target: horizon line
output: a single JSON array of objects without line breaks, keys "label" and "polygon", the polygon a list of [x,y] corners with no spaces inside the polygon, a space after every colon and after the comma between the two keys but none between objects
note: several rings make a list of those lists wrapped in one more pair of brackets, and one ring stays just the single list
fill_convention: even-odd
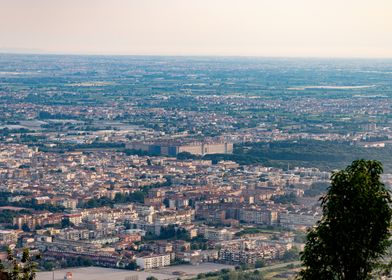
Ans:
[{"label": "horizon line", "polygon": [[144,54],[140,53],[95,53],[73,52],[56,52],[36,50],[27,51],[20,51],[4,50],[0,49],[0,55],[32,55],[51,56],[49,55],[58,56],[85,56],[118,57],[124,56],[133,57],[187,57],[224,58],[255,58],[288,59],[334,59],[338,60],[340,59],[345,60],[349,59],[356,60],[392,60],[392,56],[379,57],[375,56],[313,56],[291,55],[282,56],[278,55],[263,55],[231,54],[196,54],[192,53],[186,54],[176,54],[154,53],[148,53]]}]

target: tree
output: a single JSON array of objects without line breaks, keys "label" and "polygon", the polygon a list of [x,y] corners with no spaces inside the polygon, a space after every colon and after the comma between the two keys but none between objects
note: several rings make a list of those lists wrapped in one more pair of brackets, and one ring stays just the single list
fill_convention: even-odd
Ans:
[{"label": "tree", "polygon": [[263,259],[259,259],[257,260],[256,260],[255,264],[255,268],[261,268],[265,266],[265,261],[264,263]]},{"label": "tree", "polygon": [[9,279],[12,280],[18,280],[20,271],[20,266],[17,260],[13,254],[12,250],[9,248],[7,248],[7,259],[9,263],[9,269],[7,273]]},{"label": "tree", "polygon": [[136,261],[132,261],[128,263],[130,264],[127,265],[127,269],[134,270],[136,270],[138,268],[138,264],[137,266]]},{"label": "tree", "polygon": [[290,194],[278,195],[274,196],[270,199],[276,203],[285,204],[298,204],[298,202],[297,197],[295,193],[288,193]]},{"label": "tree", "polygon": [[67,218],[63,219],[62,218],[61,224],[61,228],[66,228],[74,226],[74,224]]},{"label": "tree", "polygon": [[297,247],[293,247],[293,248],[287,251],[282,255],[280,259],[284,261],[289,261],[298,260],[299,258],[299,251]]},{"label": "tree", "polygon": [[42,265],[44,269],[48,271],[52,271],[55,267],[56,266],[54,262],[49,261],[45,261]]},{"label": "tree", "polygon": [[165,207],[169,208],[170,204],[170,202],[169,198],[166,197],[163,201],[163,203],[165,206]]},{"label": "tree", "polygon": [[30,256],[29,250],[27,248],[23,249],[22,257],[20,261],[14,256],[14,252],[9,248],[7,248],[7,261],[5,265],[1,263],[1,268],[0,270],[2,279],[13,280],[34,280],[36,277],[35,269],[36,265],[32,260]]},{"label": "tree", "polygon": [[28,225],[27,224],[23,224],[22,226],[22,230],[26,232],[30,232],[31,231]]},{"label": "tree", "polygon": [[367,160],[357,160],[345,169],[334,173],[331,178],[332,182],[326,195],[321,198],[323,216],[316,226],[308,232],[305,248],[301,255],[301,259],[304,267],[298,275],[298,279],[326,279],[359,280],[371,278],[371,274],[380,264],[380,259],[385,254],[390,243],[389,239],[390,235],[389,230],[392,215],[390,194],[380,180],[380,176],[383,170],[380,162]]},{"label": "tree", "polygon": [[35,269],[36,265],[35,264],[32,260],[30,256],[29,249],[25,248],[24,250],[23,248],[23,253],[21,261],[22,263],[22,276],[21,280],[31,280],[35,279],[36,273],[35,274]]}]

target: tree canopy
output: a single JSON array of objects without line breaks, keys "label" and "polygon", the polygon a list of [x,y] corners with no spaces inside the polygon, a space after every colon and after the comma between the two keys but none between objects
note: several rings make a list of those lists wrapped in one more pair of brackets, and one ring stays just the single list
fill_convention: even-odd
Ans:
[{"label": "tree canopy", "polygon": [[11,249],[7,248],[7,258],[5,263],[0,262],[0,275],[1,279],[12,280],[32,280],[36,279],[36,275],[35,271],[36,265],[33,261],[30,255],[29,249],[23,249],[22,257],[20,261],[17,259]]},{"label": "tree canopy", "polygon": [[391,200],[390,194],[381,181],[380,176],[383,171],[381,162],[368,160],[356,160],[344,170],[333,173],[331,185],[326,195],[321,198],[323,216],[316,226],[308,232],[306,245],[301,257],[303,268],[297,279],[329,279],[348,279],[352,280],[359,279],[370,279],[373,271],[380,264],[381,258],[386,252],[390,244],[389,238],[392,212],[390,204]]}]

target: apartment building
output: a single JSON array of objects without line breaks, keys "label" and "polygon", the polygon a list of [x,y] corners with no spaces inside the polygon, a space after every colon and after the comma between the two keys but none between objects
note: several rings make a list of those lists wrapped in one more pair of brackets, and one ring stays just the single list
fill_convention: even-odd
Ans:
[{"label": "apartment building", "polygon": [[150,254],[152,255],[141,256],[136,258],[136,263],[141,269],[145,269],[145,270],[154,268],[158,268],[171,265],[170,264],[170,254]]}]

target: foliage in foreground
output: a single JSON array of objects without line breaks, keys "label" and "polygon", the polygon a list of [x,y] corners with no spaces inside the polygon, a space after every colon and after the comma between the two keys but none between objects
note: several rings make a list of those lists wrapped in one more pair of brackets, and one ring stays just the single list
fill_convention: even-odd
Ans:
[{"label": "foliage in foreground", "polygon": [[382,171],[382,164],[377,161],[357,160],[345,169],[334,173],[332,177],[332,183],[326,195],[321,198],[323,212],[323,216],[316,226],[308,232],[306,245],[301,257],[304,269],[299,273],[298,278],[303,280],[312,279],[328,280],[335,279],[359,280],[370,279],[373,271],[380,266],[383,257],[391,243],[389,240],[392,212],[390,205],[391,198],[389,193],[380,179]]},{"label": "foliage in foreground", "polygon": [[0,262],[0,271],[1,279],[12,280],[32,280],[36,279],[36,275],[35,271],[36,265],[33,261],[31,257],[28,248],[23,250],[22,260],[18,261],[11,249],[7,249],[7,261],[4,263]]}]

